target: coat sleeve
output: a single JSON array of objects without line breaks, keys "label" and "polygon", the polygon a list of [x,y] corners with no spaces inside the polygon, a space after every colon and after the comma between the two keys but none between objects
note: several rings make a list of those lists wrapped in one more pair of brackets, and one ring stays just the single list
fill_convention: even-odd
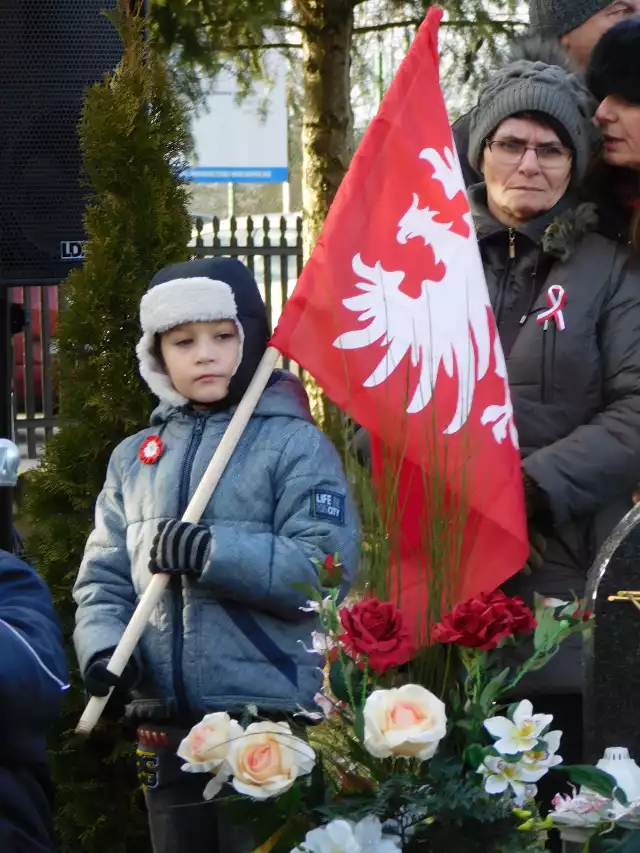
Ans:
[{"label": "coat sleeve", "polygon": [[603,410],[588,423],[580,426],[564,438],[531,454],[523,463],[524,469],[540,487],[555,523],[560,525],[574,518],[591,514],[622,496],[630,497],[640,478],[640,268],[633,266],[626,269],[617,288],[605,304],[599,320],[599,335],[603,366]]},{"label": "coat sleeve", "polygon": [[[74,640],[77,655],[83,674],[92,658],[103,652],[109,653],[118,643],[135,609],[136,595],[131,576],[130,561],[126,545],[126,522],[123,500],[121,469],[116,448],[109,464],[105,484],[96,504],[94,528],[87,542],[83,559],[73,591],[73,595],[77,606]],[[139,662],[139,651],[133,657]]]},{"label": "coat sleeve", "polygon": [[217,596],[230,598],[258,609],[270,611],[281,617],[294,619],[300,616],[299,608],[307,604],[308,596],[297,585],[305,585],[320,589],[318,570],[313,561],[337,553],[344,568],[344,594],[353,581],[357,571],[360,537],[359,522],[339,457],[330,441],[313,425],[305,423],[289,438],[274,473],[275,508],[273,532],[248,532],[233,524],[216,523],[211,528],[214,538],[211,558],[199,582],[213,590]]},{"label": "coat sleeve", "polygon": [[12,555],[4,553],[0,558],[0,718],[13,720],[21,724],[28,723],[45,725],[54,720],[58,713],[67,687],[68,670],[59,623],[54,611],[50,593],[44,582],[30,566]]}]

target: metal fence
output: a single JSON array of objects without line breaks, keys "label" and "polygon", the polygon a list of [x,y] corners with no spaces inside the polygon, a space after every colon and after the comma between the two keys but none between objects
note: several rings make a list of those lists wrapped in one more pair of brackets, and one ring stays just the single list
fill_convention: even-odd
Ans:
[{"label": "metal fence", "polygon": [[[56,427],[57,398],[55,331],[58,315],[63,308],[58,285],[14,287],[10,292],[12,302],[23,307],[29,321],[24,331],[13,336],[13,402],[16,439],[26,462],[37,460]],[[299,214],[271,215],[257,217],[232,217],[228,220],[211,217],[198,216],[195,220],[190,249],[193,258],[228,256],[237,258],[246,264],[255,277],[266,305],[270,324],[273,329],[302,269],[302,219]]]}]

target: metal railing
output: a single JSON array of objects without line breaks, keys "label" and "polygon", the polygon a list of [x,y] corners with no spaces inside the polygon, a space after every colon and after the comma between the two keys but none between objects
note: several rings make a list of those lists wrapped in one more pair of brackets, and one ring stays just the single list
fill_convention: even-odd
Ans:
[{"label": "metal railing", "polygon": [[[13,336],[13,396],[15,437],[25,461],[35,461],[41,456],[47,441],[56,429],[57,399],[55,360],[55,329],[59,311],[64,310],[57,285],[10,287],[10,296],[13,303],[23,306],[29,321],[23,332]],[[302,269],[302,217],[298,214],[233,217],[229,219],[197,217],[189,248],[194,258],[228,256],[237,258],[246,264],[255,277],[264,300],[272,330],[275,325]],[[283,366],[290,366],[285,358]]]},{"label": "metal railing", "polygon": [[60,303],[58,285],[13,287],[8,290],[13,306],[22,306],[26,315],[27,323],[23,332],[12,336],[13,348],[13,402],[15,437],[23,456],[31,460],[39,458],[46,442],[53,434],[56,425],[57,395],[55,376],[55,347],[53,340]]}]

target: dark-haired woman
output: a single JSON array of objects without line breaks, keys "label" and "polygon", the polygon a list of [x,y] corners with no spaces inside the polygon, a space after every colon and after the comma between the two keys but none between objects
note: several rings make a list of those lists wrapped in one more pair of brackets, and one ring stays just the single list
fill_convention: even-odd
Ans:
[{"label": "dark-haired woman", "polygon": [[617,25],[604,35],[593,52],[587,74],[587,83],[592,93],[599,103],[595,118],[603,133],[604,139],[603,156],[607,167],[601,172],[602,196],[601,224],[623,242],[630,242],[636,250],[640,250],[640,18],[632,18]]}]

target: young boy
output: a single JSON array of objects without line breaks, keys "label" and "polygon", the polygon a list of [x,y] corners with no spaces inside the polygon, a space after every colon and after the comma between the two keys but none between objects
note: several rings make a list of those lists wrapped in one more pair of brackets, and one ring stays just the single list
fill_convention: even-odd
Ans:
[{"label": "young boy", "polygon": [[52,790],[46,752],[46,738],[48,730],[59,714],[67,683],[68,673],[60,629],[46,585],[29,565],[6,551],[0,551],[0,850],[7,853],[52,853],[55,849],[51,816]]},{"label": "young boy", "polygon": [[141,374],[162,403],[152,416],[152,427],[124,441],[113,454],[74,592],[78,607],[75,643],[88,692],[104,696],[115,680],[105,667],[153,573],[170,573],[170,588],[154,614],[135,655],[115,687],[121,692],[133,691],[128,713],[139,719],[140,752],[154,853],[212,853],[248,853],[256,845],[236,840],[217,818],[216,804],[203,804],[204,778],[182,772],[175,750],[186,730],[208,712],[220,710],[239,715],[251,702],[262,715],[277,718],[311,705],[323,679],[316,660],[305,651],[316,619],[301,610],[308,598],[298,585],[319,586],[317,562],[337,552],[344,566],[346,586],[355,574],[359,544],[358,523],[339,458],[329,440],[313,425],[305,393],[297,379],[285,372],[275,371],[199,524],[179,522],[265,351],[269,333],[265,307],[253,277],[244,265],[232,259],[205,259],[172,266],[156,275],[141,303],[142,338],[137,349]]}]

